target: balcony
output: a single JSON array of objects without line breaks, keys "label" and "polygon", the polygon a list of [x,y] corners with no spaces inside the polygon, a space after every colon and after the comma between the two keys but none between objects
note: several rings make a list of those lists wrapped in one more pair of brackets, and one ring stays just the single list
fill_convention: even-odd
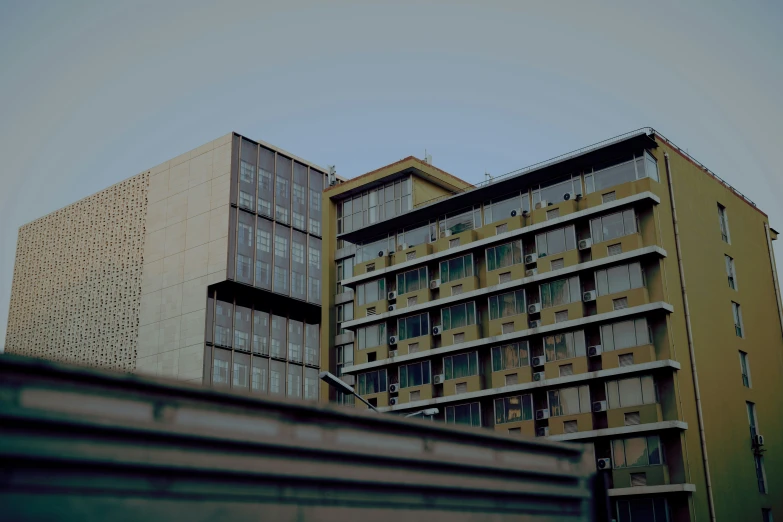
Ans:
[{"label": "balcony", "polygon": [[356,263],[353,268],[353,276],[357,276],[366,273],[376,271],[392,265],[392,256],[387,255],[383,255],[360,263]]},{"label": "balcony", "polygon": [[495,423],[494,428],[495,431],[501,433],[508,433],[512,429],[520,429],[520,435],[524,437],[536,437],[536,428],[534,420],[524,420],[522,421],[499,423]]},{"label": "balcony", "polygon": [[[514,332],[527,330],[529,327],[527,314],[524,313],[500,318],[488,321],[488,336],[492,337]],[[506,327],[504,330],[504,325],[509,325],[510,323],[514,327]]]},{"label": "balcony", "polygon": [[[400,404],[404,403],[415,402],[421,400],[429,400],[433,398],[434,385],[430,383],[431,384],[423,384],[418,386],[408,387],[401,389],[398,394],[398,401]],[[410,396],[413,395],[413,398]]]},{"label": "balcony", "polygon": [[525,225],[524,218],[519,214],[516,216],[510,216],[504,219],[499,220],[483,226],[477,230],[479,238],[482,239],[498,235],[498,227],[503,227],[504,224],[506,232],[509,232],[521,228]]},{"label": "balcony", "polygon": [[430,301],[430,289],[426,287],[416,291],[408,292],[404,294],[398,294],[395,303],[398,310],[399,310]]},{"label": "balcony", "polygon": [[374,355],[374,360],[383,360],[388,358],[390,347],[387,345],[381,345],[363,349],[354,349],[354,364],[362,364],[370,362]]},{"label": "balcony", "polygon": [[[384,299],[378,301],[367,303],[363,305],[354,304],[354,318],[361,318],[374,315],[379,315],[387,312],[389,303],[388,300]],[[367,314],[368,309],[374,309],[374,313]]]},{"label": "balcony", "polygon": [[577,432],[582,432],[591,431],[593,428],[593,417],[592,413],[580,413],[576,414],[550,417],[548,423],[550,436],[555,435],[561,435],[565,433],[564,423],[571,421],[576,421],[577,425]]},{"label": "balcony", "polygon": [[591,249],[592,259],[595,260],[609,257],[608,247],[611,246],[620,245],[621,252],[626,252],[642,248],[644,246],[644,242],[641,232],[632,234],[593,244]]},{"label": "balcony", "polygon": [[586,357],[576,357],[574,358],[547,362],[544,367],[545,379],[551,379],[561,377],[561,366],[568,365],[572,365],[572,375],[588,373],[588,362]]},{"label": "balcony", "polygon": [[[370,403],[372,399],[377,399],[377,403],[375,406],[379,408],[389,406],[389,392],[378,392],[380,393],[368,394],[361,396]],[[355,405],[356,407],[369,409],[363,402],[356,400]]]},{"label": "balcony", "polygon": [[555,314],[558,312],[567,311],[567,320],[569,321],[583,317],[583,305],[581,301],[577,301],[564,305],[560,305],[547,308],[541,310],[540,314],[542,325],[552,325],[556,323],[555,318]]},{"label": "balcony", "polygon": [[391,256],[392,258],[391,263],[386,266],[390,266],[426,256],[433,252],[433,245],[429,243],[423,243],[425,244],[418,245],[405,249],[399,249]]},{"label": "balcony", "polygon": [[509,381],[517,380],[514,384],[520,384],[534,382],[532,377],[533,371],[530,366],[527,366],[516,369],[504,370],[492,372],[491,377],[491,388],[501,388],[510,385]]},{"label": "balcony", "polygon": [[580,252],[577,248],[573,250],[569,250],[556,254],[547,255],[537,259],[537,271],[539,274],[548,272],[552,270],[551,266],[553,261],[561,260],[562,258],[564,267],[574,266],[580,264]]},{"label": "balcony", "polygon": [[642,287],[597,297],[596,300],[596,309],[599,314],[611,312],[615,310],[614,301],[618,299],[625,298],[627,299],[626,307],[628,308],[648,304],[650,303],[649,293],[647,287]]},{"label": "balcony", "polygon": [[398,341],[396,345],[389,348],[392,350],[397,350],[397,356],[406,355],[410,353],[411,345],[415,346],[415,352],[420,352],[430,350],[432,347],[432,338],[428,331],[427,334],[421,336],[400,341]]},{"label": "balcony", "polygon": [[446,283],[441,283],[440,288],[440,298],[453,296],[459,294],[476,290],[480,288],[479,278],[476,276],[470,276],[450,281]]},{"label": "balcony", "polygon": [[639,346],[604,352],[601,355],[602,369],[610,369],[619,367],[619,356],[632,354],[633,364],[638,364],[651,362],[657,360],[654,344]]},{"label": "balcony", "polygon": [[532,223],[538,224],[547,221],[547,212],[554,210],[559,210],[559,217],[563,217],[569,214],[571,214],[579,210],[577,200],[572,199],[567,201],[563,201],[559,203],[550,205],[539,209],[534,209],[531,213]]},{"label": "balcony", "polygon": [[611,192],[615,192],[615,200],[620,200],[638,194],[646,192],[651,192],[657,195],[662,189],[660,183],[650,178],[644,178],[634,181],[629,181],[588,194],[583,197],[583,201],[589,209],[603,204],[603,195]]},{"label": "balcony", "polygon": [[[631,467],[627,467],[616,469],[612,469],[612,474],[613,488],[640,487],[642,481],[644,482],[643,486],[659,486],[671,484],[668,466],[665,464],[658,464],[656,465]],[[631,475],[637,475],[634,478],[637,483],[633,483]],[[643,473],[643,476],[637,476]]]},{"label": "balcony", "polygon": [[354,331],[349,330],[344,333],[336,335],[334,338],[334,345],[339,346],[355,342],[354,341]]},{"label": "balcony", "polygon": [[480,327],[478,324],[474,324],[443,331],[441,335],[441,346],[447,346],[474,341],[481,339],[480,331]]},{"label": "balcony", "polygon": [[505,280],[514,281],[527,277],[526,272],[530,268],[522,263],[516,264],[486,272],[486,277],[487,287],[494,286],[500,284],[501,274]]},{"label": "balcony", "polygon": [[433,243],[433,247],[436,252],[443,252],[456,246],[462,246],[477,240],[477,234],[476,230],[467,230],[453,235],[442,237]]},{"label": "balcony", "polygon": [[662,422],[663,420],[661,405],[657,404],[650,404],[634,406],[628,406],[610,409],[606,412],[607,416],[607,424],[608,428],[617,428],[626,426],[626,413],[639,412],[639,424],[646,424]]},{"label": "balcony", "polygon": [[[452,396],[464,393],[476,392],[482,390],[482,380],[480,375],[473,375],[475,376],[459,377],[444,381],[443,386],[443,396]],[[465,384],[465,389],[457,394],[457,389],[461,384]]]}]

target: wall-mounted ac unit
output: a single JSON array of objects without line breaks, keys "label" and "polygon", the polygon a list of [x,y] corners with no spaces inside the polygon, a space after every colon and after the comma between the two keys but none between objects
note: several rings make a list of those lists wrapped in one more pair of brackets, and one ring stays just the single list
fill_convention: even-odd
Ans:
[{"label": "wall-mounted ac unit", "polygon": [[541,410],[536,410],[536,412],[535,416],[536,420],[544,420],[549,418],[549,410],[547,409],[539,409]]},{"label": "wall-mounted ac unit", "polygon": [[593,289],[592,291],[589,291],[583,292],[583,300],[584,302],[588,302],[595,301],[596,299],[596,293]]},{"label": "wall-mounted ac unit", "polygon": [[540,367],[545,365],[546,360],[544,356],[537,356],[532,358],[532,366],[535,367]]},{"label": "wall-mounted ac unit", "polygon": [[528,305],[527,310],[528,314],[533,314],[540,313],[541,309],[541,307],[540,303],[533,303]]},{"label": "wall-mounted ac unit", "polygon": [[578,242],[578,248],[579,250],[583,250],[591,248],[592,244],[592,240],[590,239],[583,239]]},{"label": "wall-mounted ac unit", "polygon": [[524,257],[524,263],[529,265],[530,264],[536,263],[538,258],[537,254],[526,254]]},{"label": "wall-mounted ac unit", "polygon": [[540,324],[542,324],[540,319],[535,319],[537,320],[533,320],[529,321],[529,326],[531,329],[538,328],[542,325]]},{"label": "wall-mounted ac unit", "polygon": [[537,275],[537,268],[535,269],[527,269],[525,272],[525,276],[528,277],[532,277],[536,275]]},{"label": "wall-mounted ac unit", "polygon": [[441,335],[442,331],[442,327],[438,325],[437,325],[432,328],[432,334],[435,336]]},{"label": "wall-mounted ac unit", "polygon": [[445,375],[443,374],[435,374],[437,375],[433,375],[433,384],[440,385],[441,383],[442,385],[445,380]]},{"label": "wall-mounted ac unit", "polygon": [[440,279],[435,279],[430,281],[430,289],[434,290],[435,289],[439,288],[441,281]]},{"label": "wall-mounted ac unit", "polygon": [[602,346],[600,345],[589,346],[587,353],[589,357],[593,357],[600,356],[602,353]]},{"label": "wall-mounted ac unit", "polygon": [[380,250],[378,253],[378,257],[384,257],[387,255],[389,255],[389,252],[386,250]]},{"label": "wall-mounted ac unit", "polygon": [[395,383],[393,383],[389,385],[389,393],[398,393],[400,388],[399,384]]},{"label": "wall-mounted ac unit", "polygon": [[539,437],[544,437],[549,436],[549,427],[541,427],[536,429],[536,436]]},{"label": "wall-mounted ac unit", "polygon": [[607,410],[607,401],[596,401],[592,403],[592,411],[595,412],[603,412]]},{"label": "wall-mounted ac unit", "polygon": [[396,397],[391,397],[389,400],[389,404],[390,406],[394,406],[398,404],[398,398]]},{"label": "wall-mounted ac unit", "polygon": [[545,372],[535,372],[533,375],[534,382],[535,381],[541,381],[545,380]]},{"label": "wall-mounted ac unit", "polygon": [[450,229],[446,229],[444,233],[445,238],[446,237],[450,237],[452,235],[452,231]]},{"label": "wall-mounted ac unit", "polygon": [[388,300],[391,301],[396,300],[397,296],[397,292],[395,291],[392,291],[388,292]]},{"label": "wall-mounted ac unit", "polygon": [[396,304],[392,304],[388,306],[388,311],[391,312],[395,311],[396,309]]},{"label": "wall-mounted ac unit", "polygon": [[389,357],[392,358],[396,357],[398,354],[398,350],[389,350]]},{"label": "wall-mounted ac unit", "polygon": [[602,470],[611,468],[611,460],[608,458],[600,458],[602,459],[597,459],[597,469]]},{"label": "wall-mounted ac unit", "polygon": [[574,192],[566,192],[563,196],[564,201],[568,201],[576,198]]},{"label": "wall-mounted ac unit", "polygon": [[398,337],[393,335],[389,337],[388,342],[389,345],[392,346],[396,345],[398,340],[397,338]]},{"label": "wall-mounted ac unit", "polygon": [[512,209],[510,215],[513,217],[524,215],[525,211],[524,210],[520,208],[520,209]]},{"label": "wall-mounted ac unit", "polygon": [[546,200],[542,200],[535,204],[534,208],[536,209],[540,209],[545,208],[548,206],[548,202]]},{"label": "wall-mounted ac unit", "polygon": [[759,447],[760,447],[764,445],[764,437],[759,434],[755,434],[753,438],[753,442],[754,446]]}]

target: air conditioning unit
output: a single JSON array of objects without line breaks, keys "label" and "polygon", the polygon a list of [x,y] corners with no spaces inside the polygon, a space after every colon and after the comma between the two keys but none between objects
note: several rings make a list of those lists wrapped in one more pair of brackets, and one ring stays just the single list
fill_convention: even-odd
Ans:
[{"label": "air conditioning unit", "polygon": [[603,412],[607,410],[607,401],[596,401],[592,403],[592,411],[595,412]]},{"label": "air conditioning unit", "polygon": [[597,469],[602,470],[611,468],[611,460],[608,458],[600,458],[602,459],[597,459]]},{"label": "air conditioning unit", "polygon": [[388,311],[391,312],[395,311],[396,309],[396,304],[392,304],[388,306]]},{"label": "air conditioning unit", "polygon": [[535,419],[538,420],[544,420],[549,418],[549,410],[547,409],[536,410]]},{"label": "air conditioning unit", "polygon": [[521,213],[519,209],[512,209],[510,213],[511,217],[515,217]]},{"label": "air conditioning unit", "polygon": [[590,239],[583,239],[578,242],[578,248],[579,250],[583,250],[591,248],[592,244],[592,240]]},{"label": "air conditioning unit", "polygon": [[396,300],[397,296],[397,292],[395,291],[392,291],[388,292],[388,300],[391,301]]},{"label": "air conditioning unit", "polygon": [[439,385],[444,383],[445,379],[445,375],[443,374],[435,374],[437,375],[433,375],[433,384]]},{"label": "air conditioning unit", "polygon": [[539,437],[544,437],[549,436],[549,427],[541,427],[536,429],[536,436]]},{"label": "air conditioning unit", "polygon": [[398,350],[389,350],[389,357],[392,358],[396,357],[398,354]]},{"label": "air conditioning unit", "polygon": [[389,393],[398,393],[400,388],[399,384],[395,383],[391,383],[393,384],[389,384]]},{"label": "air conditioning unit", "polygon": [[537,275],[537,269],[527,269],[525,272],[525,276],[527,277],[531,277]]},{"label": "air conditioning unit", "polygon": [[389,255],[389,252],[385,250],[380,250],[378,253],[378,257],[385,257],[383,256]]},{"label": "air conditioning unit", "polygon": [[533,375],[534,382],[535,381],[541,381],[545,380],[545,372],[535,372]]},{"label": "air conditioning unit", "polygon": [[392,346],[396,345],[398,340],[397,338],[398,337],[393,335],[389,337],[388,342],[389,345]]},{"label": "air conditioning unit", "polygon": [[452,235],[452,231],[450,229],[446,229],[444,233],[445,237],[450,237]]},{"label": "air conditioning unit", "polygon": [[430,289],[434,290],[435,289],[439,288],[439,287],[441,283],[440,279],[435,279],[430,281]]},{"label": "air conditioning unit", "polygon": [[398,401],[398,398],[396,397],[391,397],[389,400],[389,404],[390,406],[394,406],[397,405]]},{"label": "air conditioning unit", "polygon": [[535,254],[526,254],[524,258],[524,263],[527,264],[532,264],[537,262],[538,256]]},{"label": "air conditioning unit", "polygon": [[566,192],[563,196],[564,201],[568,201],[576,198],[575,194],[572,192]]},{"label": "air conditioning unit", "polygon": [[540,303],[534,303],[529,305],[528,304],[527,310],[528,314],[531,314],[540,313],[541,309],[541,307]]},{"label": "air conditioning unit", "polygon": [[432,328],[432,334],[435,336],[441,335],[442,331],[442,327],[438,325],[437,325]]},{"label": "air conditioning unit", "polygon": [[587,291],[583,293],[583,300],[584,302],[588,302],[595,301],[596,299],[596,292],[594,291]]},{"label": "air conditioning unit", "polygon": [[532,366],[535,367],[540,367],[545,365],[546,360],[544,356],[537,356],[532,358]]},{"label": "air conditioning unit", "polygon": [[593,357],[600,356],[602,353],[602,346],[600,345],[596,345],[592,346],[589,346],[587,352],[587,353],[589,357]]},{"label": "air conditioning unit", "polygon": [[540,209],[545,208],[548,206],[548,202],[546,200],[542,200],[535,204],[534,208],[536,209]]},{"label": "air conditioning unit", "polygon": [[541,325],[542,324],[540,319],[536,319],[538,320],[533,320],[529,321],[529,326],[531,329],[535,328],[539,328]]},{"label": "air conditioning unit", "polygon": [[755,434],[753,438],[753,445],[757,447],[760,447],[764,445],[764,437],[759,434]]}]

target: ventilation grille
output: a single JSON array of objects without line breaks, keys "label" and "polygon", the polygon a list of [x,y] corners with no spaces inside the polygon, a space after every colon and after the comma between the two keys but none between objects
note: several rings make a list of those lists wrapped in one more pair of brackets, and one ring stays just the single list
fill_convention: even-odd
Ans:
[{"label": "ventilation grille", "polygon": [[463,333],[453,334],[453,343],[456,344],[464,342],[464,338],[465,334]]},{"label": "ventilation grille", "polygon": [[411,391],[410,394],[410,400],[411,402],[415,401],[420,400],[420,397],[421,391],[419,390],[415,391]]},{"label": "ventilation grille", "polygon": [[416,258],[416,253],[417,252],[414,251],[406,253],[406,260],[412,260]]},{"label": "ventilation grille", "polygon": [[366,272],[371,272],[375,271],[375,264],[374,263],[366,265]]},{"label": "ventilation grille", "polygon": [[616,200],[616,193],[617,192],[613,191],[602,195],[602,202],[605,203],[611,202]]},{"label": "ventilation grille", "polygon": [[620,244],[615,244],[607,247],[607,252],[609,256],[617,255],[622,253],[622,245]]},{"label": "ventilation grille", "polygon": [[460,246],[460,238],[455,238],[457,239],[453,239],[449,240],[449,248],[453,248],[459,246]]},{"label": "ventilation grille", "polygon": [[619,366],[622,367],[630,366],[634,364],[634,361],[633,354],[623,354],[618,357],[619,361]]},{"label": "ventilation grille", "polygon": [[560,371],[560,375],[561,377],[574,375],[573,374],[573,365],[571,364],[567,364],[559,367]]},{"label": "ventilation grille", "polygon": [[514,323],[513,322],[509,323],[502,324],[502,334],[509,334],[514,332]]},{"label": "ventilation grille", "polygon": [[410,343],[408,349],[409,347],[409,353],[415,353],[419,351],[419,344],[417,343]]},{"label": "ventilation grille", "polygon": [[558,207],[557,209],[553,209],[546,212],[546,218],[547,220],[554,219],[560,217],[560,210]]},{"label": "ventilation grille", "polygon": [[407,306],[409,307],[417,304],[417,296],[407,297]]},{"label": "ventilation grille", "polygon": [[506,375],[505,378],[505,384],[506,386],[518,384],[518,374],[514,374]]},{"label": "ventilation grille", "polygon": [[452,290],[451,295],[458,295],[462,293],[463,293],[463,284],[458,284],[460,285],[456,285],[452,286]]},{"label": "ventilation grille", "polygon": [[574,433],[578,432],[578,425],[576,420],[572,420],[570,421],[566,421],[563,423],[564,429],[564,433],[568,434],[569,433]]},{"label": "ventilation grille", "polygon": [[640,412],[629,412],[624,415],[625,426],[640,425]]},{"label": "ventilation grille", "polygon": [[569,311],[565,310],[564,311],[560,311],[555,313],[555,321],[556,323],[563,322],[568,320],[568,312]]},{"label": "ventilation grille", "polygon": [[366,314],[367,316],[371,316],[376,315],[376,308],[374,307],[369,307],[368,309],[367,307]]},{"label": "ventilation grille", "polygon": [[646,486],[647,484],[646,473],[631,473],[630,476],[631,487],[638,486]]},{"label": "ventilation grille", "polygon": [[553,260],[549,263],[551,264],[551,268],[552,270],[556,270],[563,269],[564,267],[564,259],[559,259]]},{"label": "ventilation grille", "polygon": [[627,298],[623,297],[625,298],[621,298],[613,300],[613,306],[614,310],[620,310],[628,308],[628,303]]},{"label": "ventilation grille", "polygon": [[503,273],[499,274],[499,283],[507,283],[511,281],[511,273],[509,272],[505,272],[507,273]]},{"label": "ventilation grille", "polygon": [[508,231],[508,225],[506,224],[501,224],[503,225],[496,226],[496,235],[504,233]]},{"label": "ventilation grille", "polygon": [[455,386],[455,393],[458,394],[462,394],[467,392],[467,384],[468,383],[465,382],[461,383],[457,383]]}]

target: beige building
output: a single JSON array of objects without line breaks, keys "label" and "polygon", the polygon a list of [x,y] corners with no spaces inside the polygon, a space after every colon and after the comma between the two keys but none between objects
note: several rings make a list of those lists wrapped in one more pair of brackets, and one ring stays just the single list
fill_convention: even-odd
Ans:
[{"label": "beige building", "polygon": [[[412,157],[331,188],[324,193],[324,254],[333,264],[324,277],[322,361],[381,411],[404,414],[437,407],[440,422],[486,427],[505,434],[593,444],[597,468],[610,475],[613,514],[617,521],[760,520],[783,519],[783,348],[781,303],[771,243],[777,236],[763,211],[653,129],[630,133],[474,187]],[[353,402],[332,392],[335,400]]]},{"label": "beige building", "polygon": [[270,145],[231,133],[21,227],[19,233],[6,342],[6,352],[200,383],[205,382],[259,393],[317,398],[320,295],[321,192],[328,182],[326,170]]}]

